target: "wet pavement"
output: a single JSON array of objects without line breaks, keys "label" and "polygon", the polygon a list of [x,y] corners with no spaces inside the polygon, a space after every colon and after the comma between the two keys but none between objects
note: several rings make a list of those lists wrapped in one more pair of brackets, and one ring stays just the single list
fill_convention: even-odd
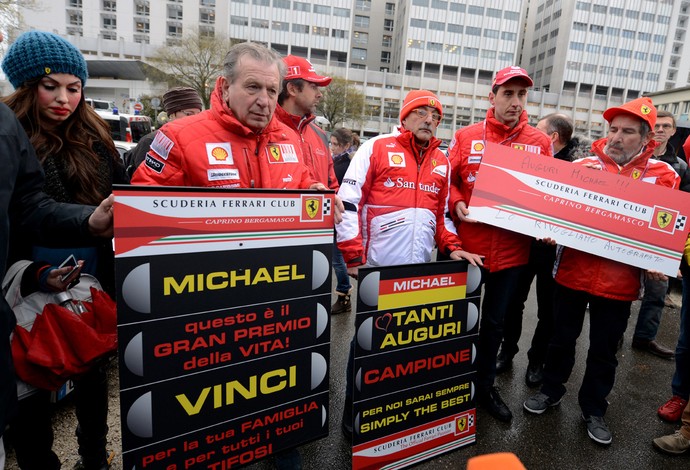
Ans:
[{"label": "wet pavement", "polygon": [[[670,385],[675,363],[631,348],[631,340],[640,303],[634,302],[623,346],[620,352],[615,386],[608,398],[610,405],[605,418],[614,436],[611,446],[599,446],[588,438],[577,401],[577,392],[583,375],[588,341],[588,316],[578,344],[575,369],[567,386],[568,391],[561,404],[538,416],[523,412],[522,403],[535,391],[524,384],[524,375],[527,364],[526,352],[536,323],[536,304],[532,293],[526,307],[520,349],[511,369],[498,376],[496,383],[514,416],[510,424],[501,423],[478,409],[476,443],[418,465],[416,469],[464,469],[468,459],[474,456],[494,452],[514,452],[528,469],[611,469],[690,469],[690,454],[672,457],[664,455],[654,449],[652,439],[675,431],[680,426],[663,422],[655,412],[671,395]],[[330,432],[329,437],[301,446],[304,470],[338,470],[351,468],[351,450],[340,429],[346,362],[349,343],[354,331],[354,314],[332,316]],[[665,308],[657,339],[660,344],[675,348],[679,326],[679,309]],[[274,469],[272,462],[268,461],[248,467],[255,470]]]}]

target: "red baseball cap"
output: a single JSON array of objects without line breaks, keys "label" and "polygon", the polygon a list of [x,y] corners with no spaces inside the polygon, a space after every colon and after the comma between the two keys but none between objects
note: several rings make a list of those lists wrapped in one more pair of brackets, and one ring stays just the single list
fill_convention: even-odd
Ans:
[{"label": "red baseball cap", "polygon": [[284,80],[302,79],[320,86],[328,86],[331,82],[333,78],[318,75],[315,71],[313,66],[307,59],[293,55],[289,55],[284,58],[284,61],[287,67],[287,73]]},{"label": "red baseball cap", "polygon": [[623,106],[610,108],[603,112],[603,117],[610,123],[618,114],[630,114],[647,122],[653,131],[657,118],[657,111],[650,98],[648,97],[642,97],[621,105]]},{"label": "red baseball cap", "polygon": [[529,76],[525,69],[521,68],[517,66],[509,66],[497,72],[497,73],[492,85],[492,88],[505,84],[506,82],[515,78],[521,78],[528,82],[529,87],[533,86],[533,80]]}]

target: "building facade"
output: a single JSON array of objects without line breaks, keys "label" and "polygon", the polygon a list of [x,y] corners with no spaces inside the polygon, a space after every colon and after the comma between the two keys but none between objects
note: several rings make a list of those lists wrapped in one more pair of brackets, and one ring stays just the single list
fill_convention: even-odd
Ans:
[{"label": "building facade", "polygon": [[[82,50],[88,60],[146,60],[157,48],[172,45],[189,33],[265,43],[282,54],[292,54],[308,57],[321,73],[348,78],[366,94],[365,123],[346,123],[366,136],[390,131],[398,122],[399,107],[408,90],[425,87],[437,93],[443,102],[445,114],[437,135],[449,140],[455,129],[483,119],[489,106],[488,95],[495,70],[518,63],[527,69],[535,80],[535,89],[529,93],[528,112],[533,123],[541,116],[558,110],[574,118],[578,131],[596,138],[604,134],[603,110],[647,92],[687,85],[690,60],[682,55],[690,0],[459,0],[55,0],[43,3],[41,10],[25,12],[27,27],[61,33]],[[107,77],[90,80],[86,91],[94,97],[120,102],[160,91],[158,84],[122,83]]]}]

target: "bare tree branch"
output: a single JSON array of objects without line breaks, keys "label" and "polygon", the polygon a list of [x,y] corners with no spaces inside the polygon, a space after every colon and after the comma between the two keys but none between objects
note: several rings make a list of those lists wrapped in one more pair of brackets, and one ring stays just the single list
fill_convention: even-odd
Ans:
[{"label": "bare tree branch", "polygon": [[363,113],[365,98],[364,94],[350,82],[340,77],[334,77],[329,86],[324,89],[323,94],[324,95],[317,108],[318,112],[322,114],[330,123],[333,129],[339,124],[349,121],[361,123],[363,119]]}]

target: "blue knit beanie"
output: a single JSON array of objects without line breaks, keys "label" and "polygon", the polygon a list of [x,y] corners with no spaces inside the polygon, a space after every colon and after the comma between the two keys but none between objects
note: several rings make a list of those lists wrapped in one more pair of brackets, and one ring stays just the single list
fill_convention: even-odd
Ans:
[{"label": "blue knit beanie", "polygon": [[61,37],[53,33],[38,31],[29,31],[20,35],[9,48],[2,63],[2,68],[11,84],[17,89],[26,81],[54,73],[66,73],[74,75],[81,79],[83,87],[88,77],[87,65],[79,49]]}]

